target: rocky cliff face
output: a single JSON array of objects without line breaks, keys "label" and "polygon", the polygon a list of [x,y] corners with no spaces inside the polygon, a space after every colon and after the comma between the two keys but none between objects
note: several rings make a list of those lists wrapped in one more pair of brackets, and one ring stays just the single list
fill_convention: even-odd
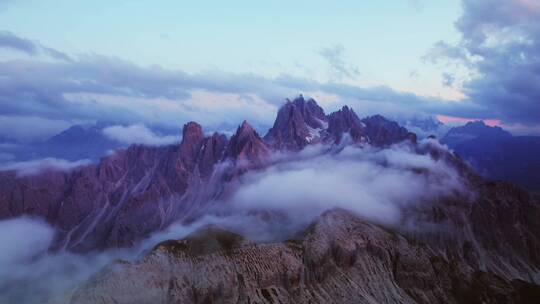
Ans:
[{"label": "rocky cliff face", "polygon": [[[369,223],[344,210],[337,209],[323,213],[300,237],[281,243],[259,244],[250,243],[238,235],[215,227],[202,230],[183,240],[162,242],[141,260],[133,264],[121,262],[116,263],[77,290],[64,301],[67,303],[306,303],[528,303],[540,295],[540,287],[498,269],[496,265],[481,266],[470,256],[479,253],[475,247],[465,242],[461,251],[460,243],[422,243],[412,237]],[[478,246],[487,245],[483,241]]]},{"label": "rocky cliff face", "polygon": [[292,101],[288,101],[279,111],[274,126],[263,139],[245,120],[230,139],[218,133],[205,137],[201,126],[193,121],[184,125],[181,144],[164,147],[151,147],[135,145],[104,158],[97,164],[66,172],[51,171],[36,175],[20,177],[14,172],[0,172],[0,219],[25,215],[33,215],[43,217],[60,231],[58,238],[58,247],[70,250],[83,251],[109,247],[128,246],[152,232],[162,229],[174,221],[189,221],[203,213],[209,202],[230,194],[229,186],[240,175],[248,171],[264,168],[271,153],[280,150],[299,150],[310,144],[321,143],[330,144],[339,142],[344,135],[349,134],[355,143],[372,143],[378,147],[412,139],[411,134],[404,129],[380,116],[360,120],[351,108],[346,107],[327,116],[314,100],[306,100],[301,96]]},{"label": "rocky cliff face", "polygon": [[15,172],[0,172],[0,218],[7,218],[28,214],[42,217],[59,229],[58,246],[65,249],[80,251],[86,251],[105,247],[128,246],[150,233],[166,227],[171,221],[190,216],[204,208],[204,203],[219,192],[213,183],[214,165],[223,158],[227,140],[225,136],[217,134],[204,138],[200,124],[189,123],[184,126],[182,144],[165,147],[150,147],[135,145],[104,158],[97,164],[84,167],[71,172],[52,171],[30,176],[17,176]]},{"label": "rocky cliff face", "polygon": [[306,101],[301,95],[292,101],[288,100],[284,106],[278,112],[277,117],[273,126],[268,132],[264,139],[272,146],[279,149],[283,148],[297,151],[312,143],[319,141],[320,137],[320,132],[327,127],[327,118],[322,108],[318,106],[316,102],[312,99]]},{"label": "rocky cliff face", "polygon": [[[74,292],[66,301],[72,303],[407,303],[523,303],[537,295],[540,275],[540,208],[538,200],[512,184],[486,182],[457,157],[434,144],[419,145],[414,134],[379,115],[361,119],[347,106],[327,116],[314,101],[300,97],[286,103],[279,111],[275,124],[262,139],[246,121],[242,123],[230,139],[218,133],[206,137],[201,126],[193,121],[184,125],[182,143],[165,147],[132,146],[102,159],[98,164],[82,167],[69,172],[49,171],[29,176],[20,176],[13,172],[0,172],[0,219],[32,214],[43,217],[60,231],[54,248],[84,252],[103,248],[129,246],[174,222],[188,223],[202,217],[218,201],[226,201],[235,190],[244,174],[263,170],[275,160],[273,153],[284,150],[289,155],[314,143],[327,147],[351,145],[382,150],[393,144],[402,143],[411,151],[428,158],[441,161],[457,171],[468,188],[423,204],[403,207],[403,223],[392,227],[373,223],[340,209],[325,213],[297,237],[287,242],[251,243],[239,235],[217,228],[202,230],[184,240],[172,240],[158,245],[142,259],[134,263],[117,263]],[[269,218],[281,216],[260,212],[257,216]],[[414,169],[414,174],[429,175],[426,170]],[[424,228],[408,225],[409,221],[422,224]]]}]

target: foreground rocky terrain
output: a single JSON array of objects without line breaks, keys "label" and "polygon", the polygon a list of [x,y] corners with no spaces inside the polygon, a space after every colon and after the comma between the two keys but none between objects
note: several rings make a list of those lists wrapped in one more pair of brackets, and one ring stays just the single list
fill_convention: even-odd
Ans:
[{"label": "foreground rocky terrain", "polygon": [[[499,251],[496,244],[471,236],[459,241],[460,236],[440,235],[445,241],[438,244],[434,242],[425,243],[413,237],[400,234],[365,221],[344,210],[338,209],[325,212],[300,237],[281,243],[257,244],[248,242],[239,235],[214,227],[203,229],[185,239],[160,243],[140,261],[134,263],[116,262],[65,299],[65,303],[533,303],[540,298],[540,287],[529,281],[538,280],[537,255],[514,259],[510,248]],[[527,218],[516,219],[513,225],[530,225]],[[537,236],[523,236],[525,242],[537,242]],[[512,240],[498,239],[499,245]],[[484,233],[478,230],[478,238]]]},{"label": "foreground rocky terrain", "polygon": [[[102,159],[99,163],[66,171],[46,170],[38,174],[23,175],[15,171],[0,173],[0,219],[29,215],[43,217],[59,231],[52,250],[86,252],[107,248],[128,247],[173,223],[193,223],[209,214],[226,215],[230,206],[226,203],[242,188],[245,176],[274,169],[314,147],[323,155],[340,155],[344,160],[353,156],[347,147],[396,155],[397,146],[408,153],[375,160],[380,168],[396,166],[411,179],[419,177],[438,186],[437,194],[430,194],[431,189],[401,189],[393,170],[384,184],[390,197],[404,204],[397,204],[400,216],[398,221],[382,221],[348,210],[337,208],[327,211],[282,240],[278,239],[257,242],[226,226],[203,227],[184,239],[168,241],[158,244],[134,262],[114,262],[90,280],[58,299],[59,303],[534,303],[540,296],[540,206],[538,198],[510,183],[486,180],[478,175],[458,157],[442,147],[434,140],[418,143],[415,134],[379,115],[360,119],[348,106],[327,116],[314,100],[305,100],[301,96],[280,108],[273,127],[263,138],[245,121],[231,138],[217,133],[205,137],[201,126],[193,121],[184,125],[181,144],[162,147],[132,146]],[[252,213],[262,223],[275,221],[279,224],[284,215],[259,209]],[[414,196],[419,202],[405,205],[408,190],[427,193]],[[374,180],[381,171],[368,171]],[[364,204],[369,197],[362,197],[355,204]],[[450,183],[458,180],[459,188]],[[340,200],[339,193],[331,198]]]}]

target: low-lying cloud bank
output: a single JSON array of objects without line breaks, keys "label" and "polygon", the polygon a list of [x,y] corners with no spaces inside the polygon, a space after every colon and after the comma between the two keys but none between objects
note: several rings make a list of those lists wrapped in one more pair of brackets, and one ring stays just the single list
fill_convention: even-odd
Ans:
[{"label": "low-lying cloud bank", "polygon": [[[353,146],[347,146],[335,153],[322,153],[325,147],[309,147],[293,159],[281,162],[262,172],[252,173],[243,177],[244,184],[233,197],[232,205],[241,210],[273,210],[287,215],[296,221],[307,223],[326,210],[333,208],[341,208],[349,210],[371,221],[390,226],[399,226],[402,221],[402,210],[411,207],[416,207],[424,203],[431,202],[435,198],[447,196],[457,192],[465,192],[465,186],[458,172],[442,160],[435,160],[428,155],[416,153],[412,146],[405,144],[394,146],[388,149],[379,149],[368,147],[360,149]],[[425,140],[419,145],[424,146],[431,145],[433,149],[444,149],[432,140]]]},{"label": "low-lying cloud bank", "polygon": [[60,299],[70,290],[91,277],[113,261],[120,259],[131,261],[136,259],[147,249],[161,241],[173,238],[181,238],[200,227],[199,223],[189,226],[173,225],[161,232],[157,233],[138,245],[131,248],[121,249],[114,249],[82,255],[65,252],[48,252],[48,248],[52,245],[55,232],[53,228],[41,220],[22,217],[14,219],[0,221],[0,243],[3,249],[0,253],[0,303],[14,303],[23,304],[50,303]]},{"label": "low-lying cloud bank", "polygon": [[141,144],[153,146],[169,145],[170,144],[177,143],[181,140],[179,136],[167,135],[163,136],[153,132],[145,126],[141,124],[134,124],[136,125],[124,126],[119,126],[121,125],[107,127],[102,130],[103,134],[109,138],[120,142],[126,144]]},{"label": "low-lying cloud bank", "polygon": [[82,160],[74,161],[70,161],[62,159],[52,158],[46,158],[42,159],[18,162],[10,162],[0,165],[0,171],[15,171],[18,177],[22,177],[27,176],[36,175],[45,171],[69,171],[79,167],[91,164],[91,161],[86,159]]},{"label": "low-lying cloud bank", "polygon": [[[339,146],[311,146],[296,154],[275,154],[272,159],[274,164],[264,170],[244,174],[235,186],[236,190],[229,199],[216,203],[207,214],[188,226],[177,222],[164,231],[158,232],[132,248],[114,249],[82,255],[65,252],[48,253],[55,231],[41,221],[24,218],[0,221],[0,243],[5,249],[0,255],[0,302],[35,303],[47,298],[60,297],[101,270],[104,266],[117,259],[134,260],[158,242],[168,239],[179,239],[199,228],[210,224],[222,226],[244,235],[252,241],[275,241],[293,237],[324,211],[334,208],[346,209],[367,220],[396,229],[409,229],[411,221],[404,218],[404,211],[438,202],[439,198],[465,192],[466,188],[458,172],[443,160],[436,160],[426,154],[419,154],[416,150],[445,149],[433,140],[423,140],[417,147],[407,144],[395,145],[386,149],[378,149],[367,146],[361,148],[347,145]],[[415,229],[422,229],[422,223],[413,223]]]}]

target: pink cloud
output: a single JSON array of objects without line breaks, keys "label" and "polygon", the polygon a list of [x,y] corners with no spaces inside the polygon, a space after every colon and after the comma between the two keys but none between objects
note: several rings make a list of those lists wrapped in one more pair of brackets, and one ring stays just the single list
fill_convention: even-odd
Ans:
[{"label": "pink cloud", "polygon": [[501,120],[497,119],[487,119],[469,118],[453,116],[441,115],[436,115],[437,119],[443,123],[446,124],[464,124],[468,122],[477,121],[483,121],[486,125],[491,126],[501,126]]}]

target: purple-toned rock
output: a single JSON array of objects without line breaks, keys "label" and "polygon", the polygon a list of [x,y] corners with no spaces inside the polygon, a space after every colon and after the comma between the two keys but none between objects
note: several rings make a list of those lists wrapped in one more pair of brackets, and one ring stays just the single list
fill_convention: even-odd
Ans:
[{"label": "purple-toned rock", "polygon": [[204,135],[201,127],[198,123],[194,122],[190,122],[185,124],[183,130],[182,135],[183,133],[182,141],[180,145],[180,151],[181,163],[185,166],[184,170],[192,170],[195,164],[204,140]]},{"label": "purple-toned rock", "polygon": [[231,138],[228,144],[226,152],[226,158],[234,160],[238,164],[252,168],[262,167],[269,155],[270,150],[258,134],[247,121],[244,121],[238,128],[235,134]]},{"label": "purple-toned rock", "polygon": [[327,127],[326,116],[322,108],[312,99],[306,101],[301,95],[292,101],[288,100],[285,105],[280,108],[273,126],[263,138],[269,145],[278,149],[284,149],[296,151],[300,150],[306,146],[319,140],[321,130]]},{"label": "purple-toned rock", "polygon": [[339,143],[344,135],[348,133],[354,142],[359,143],[366,142],[366,136],[365,127],[356,114],[352,109],[347,106],[343,106],[341,110],[331,113],[328,117],[328,126],[327,133],[331,140],[336,143]]},{"label": "purple-toned rock", "polygon": [[389,120],[380,115],[375,115],[361,120],[361,121],[365,126],[365,131],[369,141],[369,143],[375,146],[389,146],[389,145],[408,140],[416,144],[416,135],[405,128],[400,126],[398,123]]},{"label": "purple-toned rock", "polygon": [[213,135],[204,139],[197,161],[199,169],[200,174],[204,177],[209,177],[214,170],[214,165],[221,161],[224,156],[228,142],[227,137],[223,134],[215,132]]}]

